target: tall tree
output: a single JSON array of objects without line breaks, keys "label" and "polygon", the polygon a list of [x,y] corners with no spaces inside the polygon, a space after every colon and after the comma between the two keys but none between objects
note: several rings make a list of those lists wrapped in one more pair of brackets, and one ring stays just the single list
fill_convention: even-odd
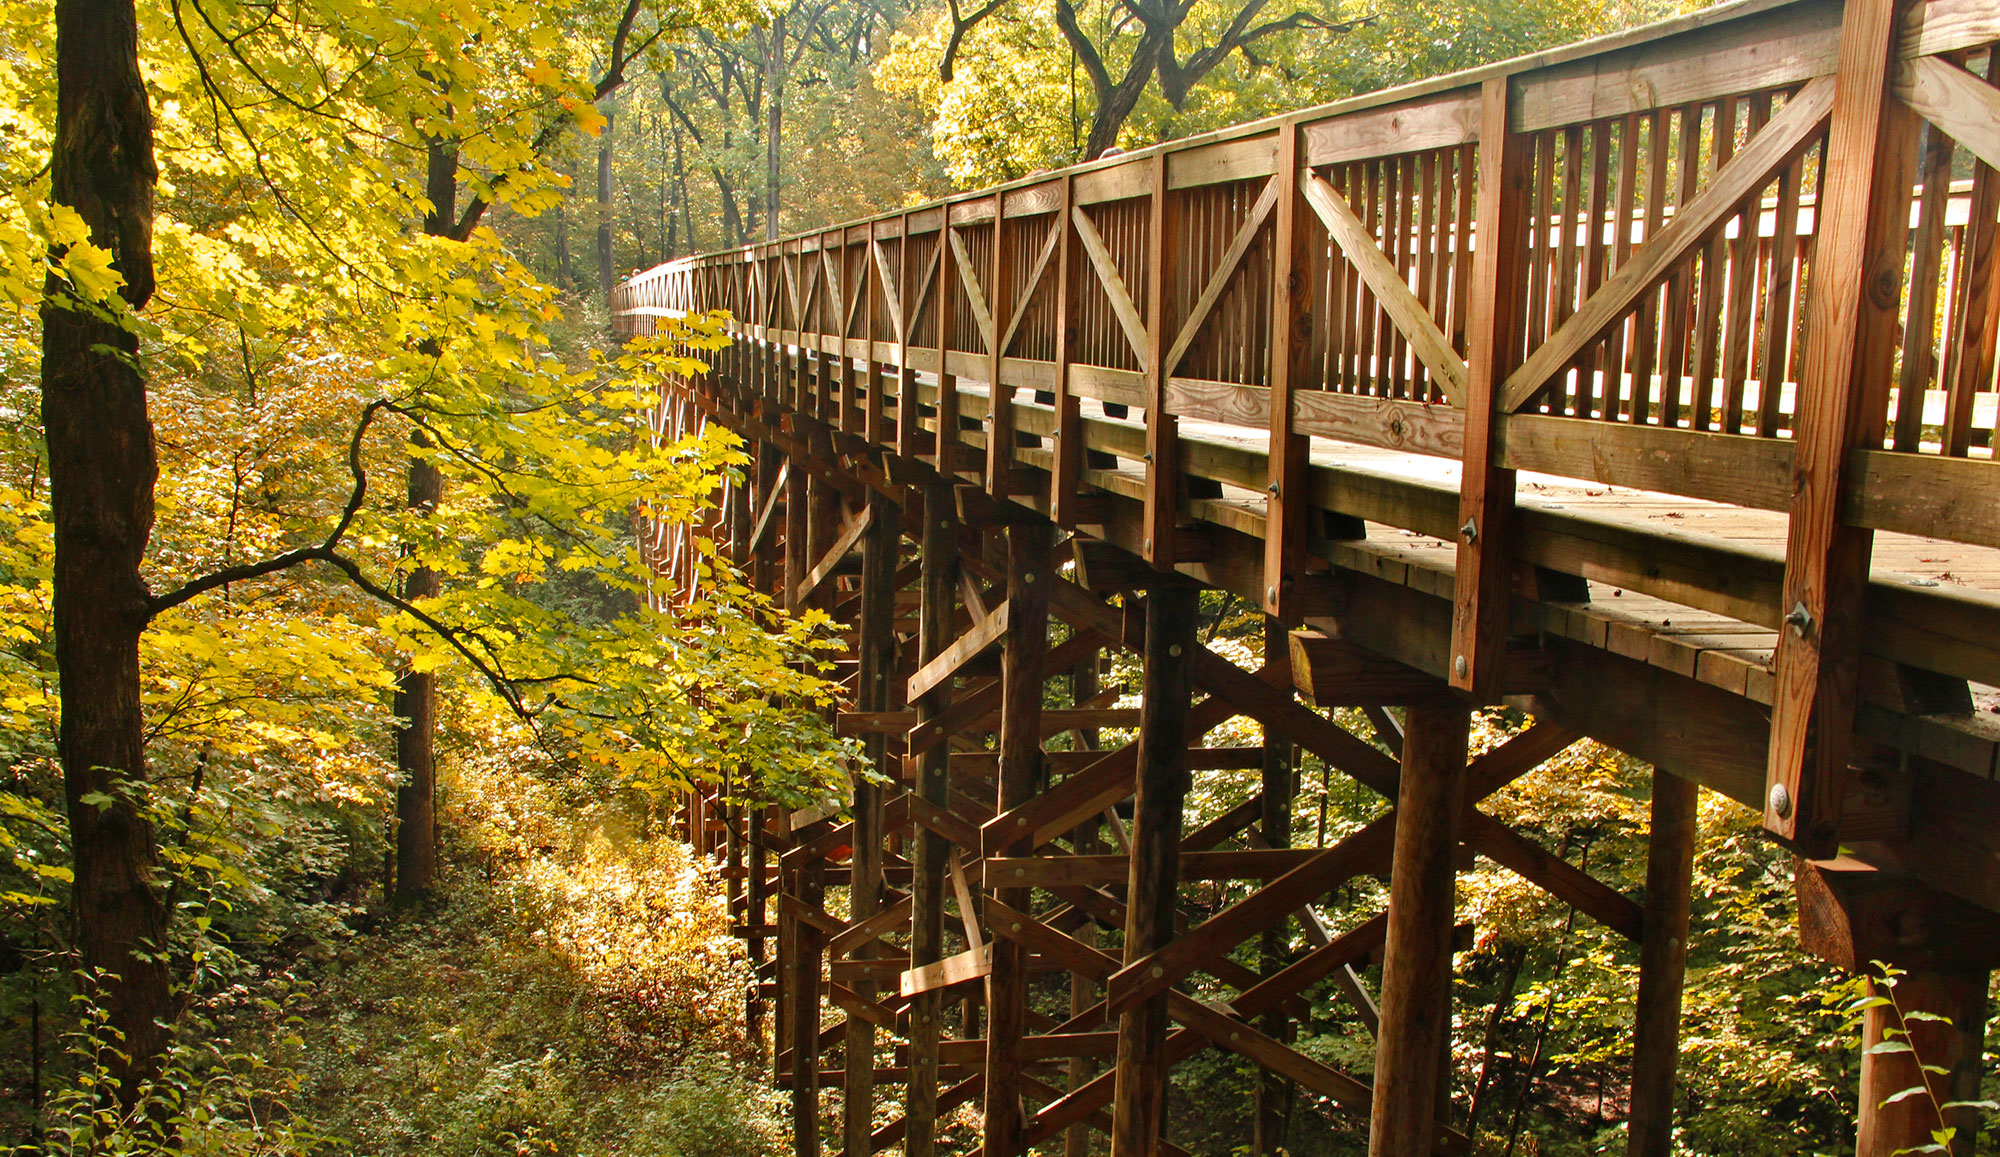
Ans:
[{"label": "tall tree", "polygon": [[43,309],[42,398],[54,531],[53,612],[61,707],[59,743],[74,858],[74,921],[80,963],[116,1037],[103,1058],[128,1104],[143,1080],[156,1073],[174,1011],[174,993],[165,950],[168,909],[155,880],[157,840],[145,810],[146,763],[138,645],[149,618],[148,591],[140,572],[152,526],[157,466],[136,334],[124,318],[149,300],[154,286],[152,241],[155,164],[152,114],[140,69],[134,0],[58,0],[56,7],[58,101],[50,175],[53,202],[76,213],[123,283],[116,297],[89,300],[69,282],[51,274]]},{"label": "tall tree", "polygon": [[[399,907],[413,904],[434,890],[436,874],[436,675],[413,661],[398,672],[395,694],[398,778],[394,898]],[[458,136],[435,132],[426,139],[426,203],[422,231],[430,237],[465,243],[508,181],[519,180],[544,163],[576,123],[577,111],[562,110],[535,133],[524,158],[494,175],[468,174],[474,180],[484,179],[493,193],[473,196],[461,214],[458,197],[463,160]],[[643,0],[627,0],[610,37],[605,68],[592,87],[592,102],[604,103],[625,83],[631,61],[657,43],[670,27],[666,19],[634,40]],[[596,254],[600,300],[608,303],[614,279],[611,219],[612,114],[605,111],[598,133]],[[422,527],[443,499],[443,475],[431,459],[429,436],[420,426],[412,431],[413,453],[407,472],[407,503]],[[441,576],[432,567],[417,565],[404,579],[403,597],[418,604],[437,597],[442,588]],[[448,112],[474,97],[445,83],[440,93]]]},{"label": "tall tree", "polygon": [[[148,778],[148,694],[172,715],[187,695],[211,692],[217,666],[260,673],[203,732],[211,744],[286,727],[279,685],[322,660],[351,694],[371,695],[387,680],[345,674],[380,657],[325,637],[357,630],[351,597],[322,601],[313,627],[233,637],[218,629],[269,575],[297,571],[370,600],[375,644],[401,645],[419,671],[450,664],[482,681],[546,749],[640,787],[685,785],[700,767],[757,754],[777,784],[833,778],[824,726],[768,707],[774,684],[808,703],[829,693],[816,677],[793,671],[819,639],[815,623],[785,624],[741,584],[707,583],[708,616],[690,623],[654,609],[630,538],[633,507],[668,519],[695,518],[739,454],[717,430],[693,445],[635,444],[666,380],[700,371],[687,351],[718,348],[719,321],[695,318],[617,363],[546,355],[561,310],[480,219],[494,204],[538,212],[557,200],[538,153],[621,80],[629,50],[594,85],[501,42],[544,6],[501,3],[476,29],[420,0],[383,11],[336,4],[279,13],[105,0],[60,0],[56,7],[57,100],[24,99],[12,115],[51,150],[45,209],[28,195],[38,178],[8,165],[0,213],[0,300],[39,312],[62,763],[73,857],[75,947],[104,1024],[101,1089],[133,1108],[161,1066],[179,1005],[175,970],[208,933],[205,921],[171,924],[182,884],[221,865],[187,849],[189,804],[160,798]],[[255,410],[261,382],[272,372],[295,375],[354,408],[322,424],[344,443],[310,468],[270,480],[256,500],[274,532],[234,551],[235,507],[221,547],[181,532],[165,557],[148,557],[160,478],[148,388],[167,382],[177,405],[220,398]],[[154,96],[176,168],[160,237],[173,263],[153,309],[156,190]],[[428,492],[371,492],[369,470],[405,461],[388,439],[442,475]],[[211,468],[197,421],[176,452],[191,472]],[[423,597],[422,572],[475,575],[465,589]],[[217,346],[241,353],[241,387],[223,388]],[[43,263],[24,260],[30,226],[51,242]],[[32,518],[34,501],[14,497],[9,518]],[[154,594],[144,566],[173,577]],[[162,657],[203,659],[162,673]],[[428,180],[409,188],[412,157]],[[596,601],[574,611],[576,586]],[[140,28],[170,30],[150,46]]]}]

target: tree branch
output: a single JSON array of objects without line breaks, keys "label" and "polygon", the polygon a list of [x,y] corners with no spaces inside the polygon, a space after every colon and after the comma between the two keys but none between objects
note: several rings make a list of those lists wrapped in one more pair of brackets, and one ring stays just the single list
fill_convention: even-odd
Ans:
[{"label": "tree branch", "polygon": [[217,588],[274,574],[309,561],[331,561],[332,553],[351,525],[366,499],[367,476],[361,460],[362,444],[370,425],[382,411],[396,409],[388,400],[378,399],[368,403],[350,440],[348,455],[349,467],[354,479],[354,486],[338,520],[325,539],[313,546],[299,548],[256,562],[224,568],[188,581],[164,595],[149,596],[147,600],[148,622],[162,613]]},{"label": "tree branch", "polygon": [[953,79],[953,66],[962,41],[976,26],[1004,4],[1008,0],[989,0],[975,11],[970,17],[963,17],[957,0],[950,0],[950,10],[953,28],[939,66],[939,75],[941,80],[948,83]]}]

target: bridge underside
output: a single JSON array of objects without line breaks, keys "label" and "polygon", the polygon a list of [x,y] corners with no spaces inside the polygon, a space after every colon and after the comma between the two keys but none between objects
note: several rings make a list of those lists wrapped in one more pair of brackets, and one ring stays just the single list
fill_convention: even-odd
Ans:
[{"label": "bridge underside", "polygon": [[[857,777],[851,796],[817,809],[747,811],[719,784],[691,802],[691,835],[725,867],[761,982],[747,1013],[757,1034],[774,1006],[775,1078],[794,1093],[801,1154],[837,1119],[845,1152],[928,1152],[940,1117],[969,1102],[983,1109],[985,1153],[1013,1153],[1059,1139],[1070,1153],[1102,1152],[1119,1127],[1123,1153],[1181,1152],[1159,1129],[1167,1069],[1204,1048],[1224,1048],[1262,1068],[1272,1089],[1256,1120],[1274,1136],[1286,1082],[1368,1117],[1378,1096],[1369,1084],[1290,1047],[1304,998],[1329,990],[1380,1036],[1384,1152],[1465,1152],[1465,1138],[1435,1106],[1448,1030],[1455,866],[1481,854],[1641,946],[1631,1120],[1634,1138],[1670,1135],[1697,798],[1701,786],[1759,804],[1769,711],[1669,656],[1672,608],[1598,607],[1591,584],[1543,572],[1522,603],[1504,691],[1531,725],[1499,747],[1467,759],[1469,700],[1412,660],[1442,655],[1450,626],[1450,575],[1417,571],[1410,538],[1328,514],[1314,547],[1329,561],[1297,577],[1309,590],[1299,626],[1266,616],[1263,666],[1249,671],[1195,640],[1197,592],[1213,588],[1253,600],[1263,545],[1241,528],[1198,519],[1178,528],[1191,561],[1162,573],[1135,556],[1143,507],[1104,470],[1071,528],[1047,519],[1047,408],[1020,403],[1013,496],[995,501],[974,469],[948,476],[788,407],[737,393],[732,383],[772,375],[818,395],[827,380],[865,381],[865,367],[753,342],[726,352],[712,388],[676,393],[681,428],[720,421],[755,447],[757,462],[709,530],[760,588],[852,624],[842,733],[862,738],[882,783]],[[1975,760],[1979,732],[1879,704],[1862,734],[1847,858],[1799,865],[1809,947],[1852,969],[1881,958],[1916,965],[1932,1010],[1976,1026],[1999,933],[1980,863],[1999,841],[2000,791],[1921,750],[1954,733]],[[1656,764],[1645,894],[1631,898],[1480,810],[1477,803],[1588,735]],[[1331,848],[1289,848],[1303,753],[1375,790],[1394,810]],[[1258,771],[1256,793],[1208,824],[1184,823],[1181,802],[1194,770]],[[1363,874],[1391,881],[1390,912],[1335,933],[1328,897]],[[1196,923],[1177,909],[1177,891],[1220,880],[1249,885],[1248,896]],[[1205,737],[1237,716],[1259,724],[1261,745],[1207,747]],[[1978,1034],[1938,1047],[1977,1077]],[[1236,990],[1225,1003],[1179,991],[1191,977]],[[1137,685],[1109,684],[1112,657],[1140,661]],[[1317,708],[1358,707],[1369,724],[1351,731]],[[1276,947],[1295,927],[1315,948],[1295,959]],[[1137,731],[1134,742],[1103,750],[1099,730]],[[1909,911],[1930,915],[1921,938],[1906,934]],[[962,438],[976,452],[985,438],[969,414]],[[1383,965],[1379,996],[1358,970]],[[692,582],[691,551],[668,574]],[[842,1108],[823,1121],[824,1089]]]},{"label": "bridge underside", "polygon": [[[1654,30],[787,241],[662,267],[622,289],[622,321],[727,308],[736,340],[708,376],[671,387],[669,434],[717,422],[742,435],[756,458],[707,527],[675,528],[655,553],[669,586],[698,587],[696,537],[711,537],[760,590],[850,625],[849,703],[836,723],[867,747],[849,796],[813,810],[745,809],[732,782],[690,800],[690,835],[723,861],[760,984],[747,1013],[793,1100],[800,1154],[818,1154],[825,1124],[844,1153],[934,1153],[944,1115],[977,1104],[983,1154],[1180,1152],[1160,1128],[1170,1067],[1204,1049],[1225,1049],[1261,1070],[1257,1150],[1274,1151],[1277,1089],[1304,1088],[1368,1121],[1373,1156],[1467,1151],[1447,1081],[1456,869],[1482,855],[1639,945],[1629,1152],[1670,1153],[1696,804],[1703,788],[1748,805],[1796,852],[1804,946],[1851,970],[1882,960],[1910,970],[1898,1000],[1957,1023],[1915,1022],[1935,1101],[1976,1099],[1987,976],[2000,951],[2000,471],[1991,460],[2000,148],[2000,11],[1972,0],[1800,0],[1739,6]],[[1655,767],[1645,891],[1629,897],[1481,809],[1481,801],[1587,736]],[[1382,797],[1381,817],[1328,848],[1290,847],[1300,759],[1309,755]],[[1861,1157],[1929,1143],[1937,1120],[1922,1098],[1880,1101],[1924,1079],[1900,1053],[1863,1058]],[[1299,1017],[1330,992],[1377,1038],[1369,1082],[1293,1048]],[[1265,613],[1261,667],[1239,666],[1195,637],[1201,592],[1227,592]],[[1186,819],[1190,775],[1215,768],[1256,774],[1257,791],[1209,823]],[[1387,877],[1388,912],[1356,923],[1322,907],[1347,881]],[[1530,723],[1497,749],[1470,752],[1470,713],[1504,702]],[[1216,880],[1242,895],[1214,912],[1193,901]],[[1210,735],[1239,718],[1256,723],[1254,747]],[[1870,1041],[1899,1026],[1871,1010]]]}]

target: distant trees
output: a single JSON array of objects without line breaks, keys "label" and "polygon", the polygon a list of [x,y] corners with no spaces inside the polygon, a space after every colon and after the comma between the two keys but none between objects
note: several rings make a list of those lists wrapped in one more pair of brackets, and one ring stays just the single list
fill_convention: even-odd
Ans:
[{"label": "distant trees", "polygon": [[[1148,85],[1157,78],[1159,92],[1177,110],[1184,109],[1191,90],[1237,52],[1254,64],[1260,44],[1283,33],[1307,30],[1329,33],[1348,32],[1354,25],[1303,7],[1267,18],[1270,0],[1233,0],[1204,23],[1188,27],[1202,0],[1122,0],[1089,30],[1074,0],[1054,0],[1054,22],[1090,84],[1092,99],[1081,159],[1095,158],[1114,145]],[[967,13],[957,0],[950,0],[950,30],[938,68],[941,80],[951,82],[958,52],[966,37],[1011,0],[985,0]],[[1185,55],[1180,45],[1184,29],[1194,34]]]},{"label": "distant trees", "polygon": [[932,146],[958,184],[973,186],[1096,157],[1111,145],[1138,147],[1511,56],[1670,14],[1675,0],[1463,0],[1387,5],[1315,0],[1279,6],[1263,0],[931,0],[902,24],[880,71],[885,86],[916,99],[932,117]]}]

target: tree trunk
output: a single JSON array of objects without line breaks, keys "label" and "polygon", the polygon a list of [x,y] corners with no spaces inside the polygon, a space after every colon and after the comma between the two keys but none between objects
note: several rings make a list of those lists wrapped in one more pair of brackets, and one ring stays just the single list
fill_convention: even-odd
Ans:
[{"label": "tree trunk", "polygon": [[573,289],[575,281],[570,246],[568,214],[569,193],[566,189],[561,199],[556,205],[554,221],[554,278],[557,286],[564,290]]},{"label": "tree trunk", "polygon": [[785,78],[784,40],[786,32],[786,15],[781,11],[773,21],[766,62],[768,100],[766,144],[766,189],[765,236],[767,240],[776,240],[781,236],[780,215],[782,106]]},{"label": "tree trunk", "polygon": [[602,298],[608,305],[614,285],[612,195],[613,128],[615,114],[607,112],[605,125],[600,140],[597,161],[597,218],[596,241],[599,289]]},{"label": "tree trunk", "polygon": [[[122,1040],[100,1056],[116,1079],[116,1097],[129,1108],[142,1081],[158,1072],[177,1005],[163,943],[170,913],[154,882],[157,838],[143,811],[146,773],[137,645],[150,615],[140,569],[153,520],[156,459],[135,334],[88,312],[52,304],[43,307],[42,415],[47,439],[54,534],[53,613],[61,708],[58,739],[74,858],[73,920],[80,967],[101,979],[91,990]],[[153,291],[151,244],[155,166],[149,105],[138,67],[136,19],[133,0],[58,0],[58,119],[51,166],[52,200],[75,209],[125,280],[124,299],[136,310]],[[65,286],[52,278],[47,286],[53,302]]]},{"label": "tree trunk", "polygon": [[[398,771],[396,861],[392,895],[395,906],[408,907],[434,891],[436,880],[435,761],[434,757],[435,675],[406,667],[399,673],[394,698],[394,713],[400,721],[396,731]],[[451,142],[433,138],[427,150],[427,196],[433,207],[424,222],[425,233],[432,236],[448,236],[456,219],[457,148]],[[407,508],[427,513],[435,510],[442,496],[442,477],[436,466],[414,455],[407,466]],[[415,569],[405,581],[403,596],[414,601],[435,597],[441,589],[439,576],[427,566]],[[412,446],[420,450],[425,444],[421,431],[412,434]]]}]

